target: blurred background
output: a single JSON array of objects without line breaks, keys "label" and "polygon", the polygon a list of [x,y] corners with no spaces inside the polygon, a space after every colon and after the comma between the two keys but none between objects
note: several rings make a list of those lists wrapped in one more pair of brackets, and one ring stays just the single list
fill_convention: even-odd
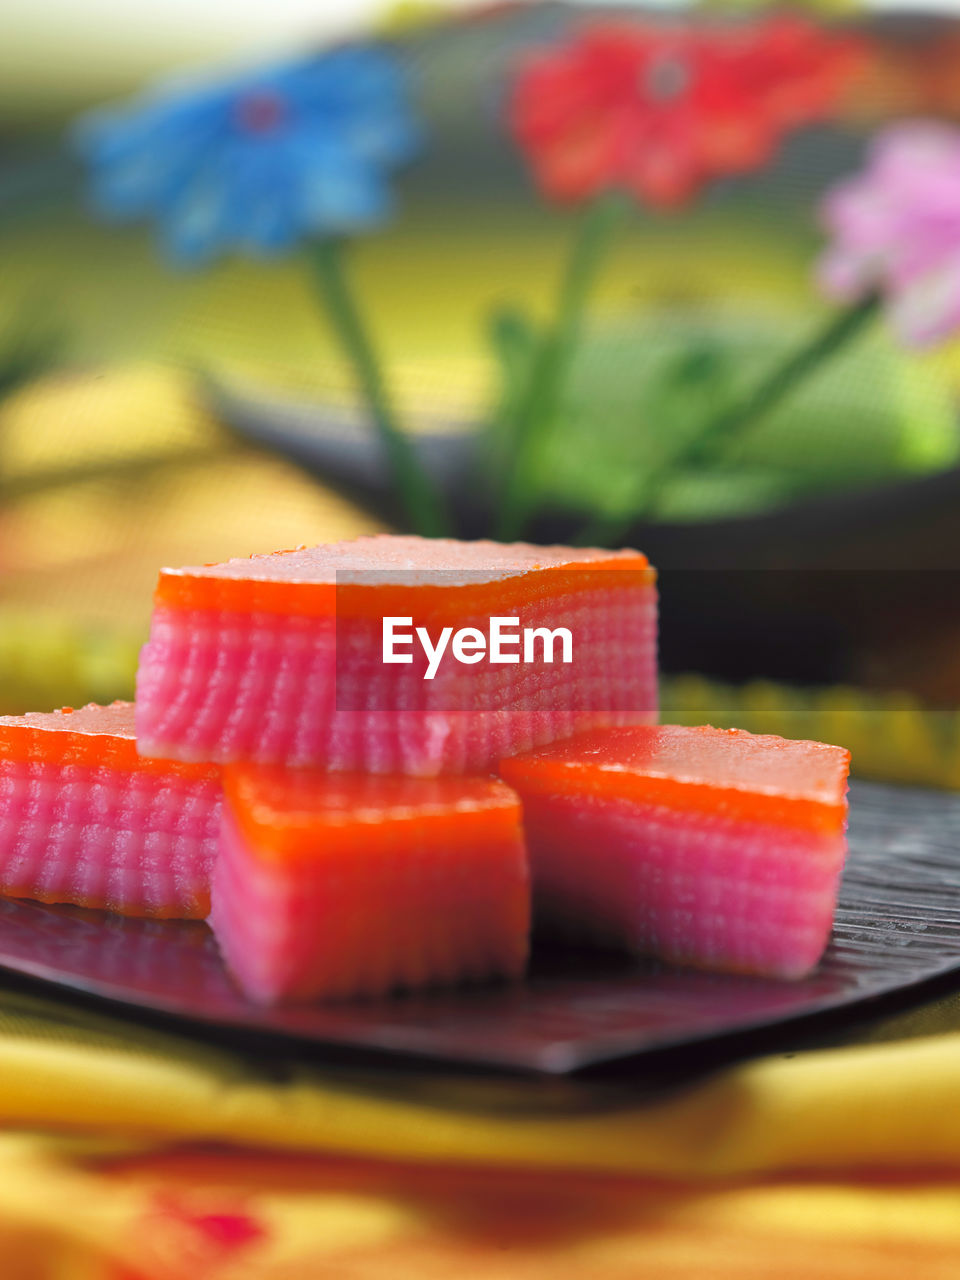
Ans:
[{"label": "blurred background", "polygon": [[[857,56],[813,109],[777,127],[776,143],[748,160],[707,165],[687,192],[653,187],[653,169],[636,181],[595,264],[575,334],[562,334],[564,273],[583,240],[588,190],[559,192],[544,176],[552,121],[521,119],[517,85],[537,50],[575,49],[584,29],[611,21],[641,30],[668,72],[718,74],[711,46],[785,17],[761,5],[631,6],[282,0],[231,5],[5,0],[0,34],[0,712],[130,696],[158,570],[410,525],[337,311],[313,270],[309,235],[250,248],[228,238],[189,262],[163,244],[164,199],[105,218],[96,183],[134,136],[102,129],[93,150],[77,143],[77,121],[102,106],[134,120],[144,88],[175,76],[167,118],[205,76],[235,77],[246,128],[270,132],[276,100],[245,80],[258,64],[293,65],[344,46],[377,49],[401,68],[420,142],[390,177],[390,215],[345,236],[350,297],[362,315],[396,422],[418,442],[412,456],[444,496],[454,533],[638,544],[663,571],[665,715],[846,742],[870,775],[960,786],[960,348],[949,320],[918,342],[877,279],[842,301],[823,288],[817,264],[837,227],[824,224],[823,199],[867,166],[876,137],[905,120],[960,126],[960,23],[948,7],[808,5],[785,16],[805,24],[794,66],[832,57],[808,48],[810,30]],[[949,254],[960,239],[960,167],[937,198],[938,245],[931,278],[951,295],[928,303],[949,313],[960,292]],[[701,101],[676,145],[712,126],[720,96]],[[549,382],[551,351],[564,374],[523,418],[527,382]],[[872,321],[839,334],[846,304],[882,303]],[[160,127],[137,134],[145,156],[170,144]],[[689,87],[651,79],[656,109]],[[512,521],[500,519],[521,470],[527,487]],[[178,129],[196,139],[207,117],[187,114]],[[698,448],[702,424],[713,422],[718,447]],[[579,80],[560,106],[576,115]]]}]

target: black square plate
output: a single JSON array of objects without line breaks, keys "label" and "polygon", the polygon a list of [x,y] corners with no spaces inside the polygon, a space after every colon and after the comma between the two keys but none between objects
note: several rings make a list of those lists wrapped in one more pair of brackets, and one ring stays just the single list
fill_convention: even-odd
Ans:
[{"label": "black square plate", "polygon": [[792,983],[697,973],[580,951],[538,952],[526,983],[354,1003],[263,1009],[244,1001],[224,970],[211,934],[202,923],[135,920],[82,909],[0,900],[0,967],[140,1010],[182,1019],[185,1023],[254,1034],[261,1046],[270,1035],[333,1048],[425,1057],[438,1062],[559,1074],[625,1058],[689,1049],[692,1054],[705,1045],[876,1001],[960,969],[960,796],[858,783],[851,791],[850,851],[831,946],[815,974]]}]

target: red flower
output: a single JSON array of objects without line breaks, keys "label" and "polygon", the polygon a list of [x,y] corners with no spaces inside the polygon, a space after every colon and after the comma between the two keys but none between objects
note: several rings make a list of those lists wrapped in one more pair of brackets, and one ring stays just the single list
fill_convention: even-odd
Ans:
[{"label": "red flower", "polygon": [[509,125],[547,197],[574,202],[612,188],[624,188],[651,205],[670,206],[684,202],[710,178],[753,170],[768,162],[785,132],[828,115],[860,58],[860,42],[831,34],[801,18],[779,17],[728,28],[662,26],[646,23],[606,23],[589,26],[567,45],[532,55],[520,69],[509,104]]}]

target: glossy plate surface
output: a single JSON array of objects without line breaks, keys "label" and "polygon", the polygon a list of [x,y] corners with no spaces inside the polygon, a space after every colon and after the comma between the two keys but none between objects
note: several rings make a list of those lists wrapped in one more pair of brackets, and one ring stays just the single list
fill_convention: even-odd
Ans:
[{"label": "glossy plate surface", "polygon": [[371,1002],[265,1010],[247,1003],[230,983],[208,929],[201,923],[131,920],[86,910],[0,900],[0,966],[65,988],[215,1028],[232,1028],[263,1037],[273,1034],[327,1046],[428,1057],[437,1061],[561,1073],[622,1058],[707,1044],[888,996],[960,969],[960,796],[859,783],[851,791],[850,853],[831,947],[815,975],[798,983],[710,975],[575,951],[537,954],[527,983]]}]

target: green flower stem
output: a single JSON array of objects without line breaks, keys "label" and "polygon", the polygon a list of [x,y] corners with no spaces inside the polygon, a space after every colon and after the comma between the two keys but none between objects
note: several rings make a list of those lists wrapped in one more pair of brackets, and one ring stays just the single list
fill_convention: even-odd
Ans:
[{"label": "green flower stem", "polygon": [[412,531],[425,536],[444,536],[451,531],[445,501],[419,462],[410,440],[397,423],[384,382],[379,362],[358,309],[344,270],[342,241],[334,238],[324,238],[316,243],[311,256],[320,295],[344,351],[352,365],[355,376],[387,455],[406,518]]},{"label": "green flower stem", "polygon": [[582,328],[583,315],[589,294],[612,234],[623,219],[628,203],[620,193],[607,193],[593,202],[581,222],[563,276],[553,322],[538,344],[527,380],[507,425],[510,453],[503,489],[499,497],[497,536],[505,541],[518,536],[536,499],[534,474],[539,453],[554,424]]},{"label": "green flower stem", "polygon": [[607,545],[621,539],[638,514],[653,514],[662,483],[678,468],[708,464],[716,460],[731,441],[776,407],[825,360],[830,358],[857,336],[878,311],[881,298],[871,294],[845,308],[831,314],[825,326],[769,373],[741,402],[721,411],[706,423],[682,448],[645,474],[632,494],[628,512],[614,516],[594,518],[578,535],[577,543]]}]

